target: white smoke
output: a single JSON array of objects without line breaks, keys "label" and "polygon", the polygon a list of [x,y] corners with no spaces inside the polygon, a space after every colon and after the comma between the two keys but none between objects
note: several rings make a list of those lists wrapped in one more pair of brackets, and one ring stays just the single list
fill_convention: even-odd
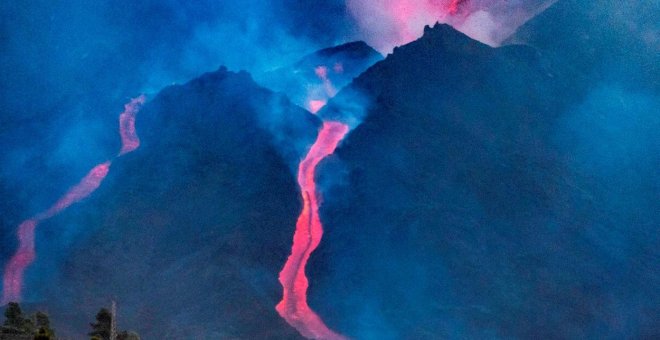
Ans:
[{"label": "white smoke", "polygon": [[474,39],[492,46],[497,46],[514,32],[521,25],[553,4],[556,0],[509,1],[501,0],[469,0],[460,2],[458,9],[455,13],[451,12],[453,0],[347,0],[348,9],[359,25],[361,38],[374,47],[382,53],[390,53],[394,47],[405,44],[418,38],[422,35],[424,26],[433,24],[437,22],[449,24]]}]

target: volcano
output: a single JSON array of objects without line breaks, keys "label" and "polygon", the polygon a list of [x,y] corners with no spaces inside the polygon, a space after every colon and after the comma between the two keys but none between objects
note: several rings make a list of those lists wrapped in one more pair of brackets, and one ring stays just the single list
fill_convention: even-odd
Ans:
[{"label": "volcano", "polygon": [[[278,316],[274,308],[282,293],[277,277],[288,253],[297,215],[301,207],[295,180],[287,162],[288,158],[299,159],[322,125],[316,117],[292,104],[285,98],[258,86],[247,73],[232,73],[223,68],[182,85],[166,88],[143,108],[135,120],[141,143],[140,148],[117,159],[103,186],[87,201],[44,223],[38,244],[40,257],[45,258],[63,251],[49,242],[55,234],[76,226],[93,226],[72,244],[73,253],[65,259],[64,269],[56,284],[38,288],[31,284],[40,273],[52,270],[49,261],[39,261],[27,272],[27,287],[47,300],[57,297],[61,303],[48,307],[53,314],[86,316],[94,313],[94,308],[111,297],[121,301],[124,322],[141,332],[143,337],[202,338],[297,338],[297,333]],[[274,124],[259,117],[266,104],[269,110],[276,106],[294,123],[277,131],[292,145],[281,145],[270,131]],[[54,316],[55,322],[62,322],[62,333],[79,338],[75,330],[85,330],[85,318],[61,320]]]},{"label": "volcano", "polygon": [[[573,17],[594,13],[594,7],[562,2],[528,23],[513,40],[527,44],[492,48],[472,40],[444,24],[426,28],[423,38],[404,46],[362,74],[318,113],[323,117],[340,117],[356,94],[373,99],[364,120],[336,150],[336,160],[321,173],[340,173],[344,176],[328,195],[320,215],[328,231],[310,264],[311,276],[332,273],[316,285],[310,300],[329,325],[353,338],[597,338],[602,336],[651,338],[657,335],[658,271],[653,270],[660,214],[657,208],[660,150],[657,87],[658,54],[648,54],[652,46],[637,37],[620,37],[615,27],[592,27],[582,22],[574,39],[552,40],[548,36],[564,28],[563,14],[571,12]],[[625,51],[601,43],[614,35],[631,48]],[[324,258],[332,256],[331,266]]]},{"label": "volcano", "polygon": [[[320,50],[305,56],[298,61],[291,65],[273,70],[257,76],[261,84],[269,89],[286,94],[293,102],[314,112],[318,111],[336,91],[347,85],[356,77],[382,58],[380,54],[367,44],[361,41],[356,41]],[[316,102],[316,106],[309,102]]]},{"label": "volcano", "polygon": [[[658,93],[657,13],[655,4],[562,0],[524,25],[499,47],[485,45],[444,24],[425,27],[423,36],[384,57],[363,42],[348,43],[306,55],[298,62],[253,75],[223,67],[150,96],[137,115],[124,116],[119,138],[100,148],[105,154],[85,157],[92,165],[112,158],[112,169],[86,198],[38,224],[35,239],[36,258],[23,277],[23,299],[30,308],[48,311],[60,337],[84,338],[91,316],[111,300],[118,302],[120,328],[136,330],[144,339],[451,339],[658,338],[659,275],[657,271],[660,182],[660,97]],[[16,185],[0,181],[0,193],[7,193],[10,202],[2,202],[3,246],[0,259],[9,259],[16,243],[12,229],[23,219],[15,205],[29,199],[14,193]],[[41,198],[29,204],[37,206],[67,190],[58,180]],[[459,15],[472,1],[447,1]],[[29,184],[34,192],[45,180]]]}]

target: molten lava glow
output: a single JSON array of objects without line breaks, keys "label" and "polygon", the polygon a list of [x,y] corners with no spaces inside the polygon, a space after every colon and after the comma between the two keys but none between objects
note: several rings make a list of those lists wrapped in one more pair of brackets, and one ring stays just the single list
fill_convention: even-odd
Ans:
[{"label": "molten lava glow", "polygon": [[328,76],[328,68],[325,66],[319,66],[315,68],[315,73],[319,79],[323,82],[323,86],[325,93],[326,97],[333,97],[335,96],[337,92]]},{"label": "molten lava glow", "polygon": [[449,4],[447,8],[449,14],[453,15],[457,13],[461,7],[459,6],[467,0],[452,0]]},{"label": "molten lava glow", "polygon": [[99,187],[109,170],[111,162],[107,161],[94,167],[78,184],[73,187],[52,206],[47,210],[24,222],[19,225],[17,233],[19,242],[19,246],[17,251],[7,264],[3,278],[3,297],[0,304],[5,304],[12,301],[20,301],[24,270],[34,261],[36,256],[35,251],[35,230],[38,223],[54,216],[71,205],[85,198]]},{"label": "molten lava glow", "polygon": [[31,219],[25,221],[19,225],[18,230],[19,247],[17,251],[6,266],[3,278],[3,296],[0,305],[4,305],[12,301],[16,301],[20,300],[24,269],[35,259],[34,240],[34,231],[38,221]]},{"label": "molten lava glow", "polygon": [[[23,222],[19,226],[17,232],[19,243],[18,249],[6,266],[3,277],[3,296],[0,301],[0,305],[20,300],[25,269],[36,259],[35,244],[35,229],[39,223],[56,215],[71,205],[84,199],[94,192],[100,185],[108,173],[112,162],[107,161],[96,166],[77,184],[71,188],[54,204],[50,208]],[[122,147],[119,155],[135,150],[139,145],[139,140],[135,132],[135,115],[145,100],[144,95],[131,100],[125,107],[125,111],[120,116],[120,133],[122,140]]]},{"label": "molten lava glow", "polygon": [[325,100],[310,100],[308,106],[309,104],[309,109],[312,113],[316,113],[327,104]]},{"label": "molten lava glow", "polygon": [[129,103],[125,104],[125,110],[121,113],[119,118],[120,122],[120,134],[122,142],[122,147],[119,153],[119,156],[135,150],[139,147],[140,141],[137,135],[135,127],[135,117],[141,106],[145,102],[146,98],[143,94],[139,97],[132,99]]},{"label": "molten lava glow", "polygon": [[293,240],[292,252],[279,276],[279,280],[283,287],[283,300],[275,307],[279,314],[305,337],[313,339],[344,339],[344,337],[334,332],[327,327],[316,313],[308,306],[306,297],[308,285],[308,281],[305,272],[306,264],[311,254],[319,244],[323,233],[321,221],[318,213],[319,199],[316,189],[315,176],[315,170],[320,161],[332,153],[349,130],[348,126],[339,122],[324,122],[323,126],[316,141],[299,165],[298,174],[298,182],[301,189],[303,204],[303,209],[297,221],[295,234]]},{"label": "molten lava glow", "polygon": [[315,73],[319,79],[323,80],[327,80],[328,74],[328,70],[326,66],[319,66],[315,68]]},{"label": "molten lava glow", "polygon": [[[310,112],[316,113],[325,106],[329,98],[336,96],[337,91],[329,77],[329,68],[323,64],[314,69],[315,74],[321,82],[320,88],[318,86],[310,86],[307,96],[307,107]],[[340,63],[336,63],[332,69],[335,73],[343,73],[343,65]]]},{"label": "molten lava glow", "polygon": [[386,54],[392,52],[394,47],[408,43],[422,36],[425,24],[432,26],[437,22],[448,24],[465,34],[474,39],[491,46],[498,46],[520,26],[556,1],[552,0],[517,1],[507,0],[346,0],[347,9],[356,20],[362,32],[363,40],[380,52]]},{"label": "molten lava glow", "polygon": [[363,6],[367,3],[369,7],[374,6],[381,6],[382,22],[390,22],[391,26],[386,33],[388,37],[394,38],[397,46],[414,40],[420,36],[421,30],[425,24],[431,24],[437,21],[445,22],[449,21],[450,17],[457,13],[460,6],[466,0],[373,0],[369,1],[365,0],[351,0],[349,4],[353,8]]},{"label": "molten lava glow", "polygon": [[455,25],[460,25],[465,18],[458,15],[476,9],[471,7],[468,11],[463,10],[466,6],[475,7],[467,0],[347,0],[348,9],[361,25],[369,43],[381,52],[389,53],[394,46],[399,46],[414,40],[421,36],[424,25],[431,25],[438,21]]},{"label": "molten lava glow", "polygon": [[40,221],[54,216],[71,205],[80,201],[88,196],[98,188],[103,180],[109,172],[111,161],[107,161],[94,167],[78,184],[73,187],[63,196],[49,209],[44,213],[36,216]]}]

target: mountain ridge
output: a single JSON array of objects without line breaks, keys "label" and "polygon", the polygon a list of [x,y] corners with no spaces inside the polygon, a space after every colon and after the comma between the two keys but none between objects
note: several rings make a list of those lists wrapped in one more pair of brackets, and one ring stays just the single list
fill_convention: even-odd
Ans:
[{"label": "mountain ridge", "polygon": [[[165,336],[175,338],[203,337],[298,338],[297,334],[277,314],[274,308],[282,292],[276,277],[286,258],[300,204],[296,185],[288,157],[297,158],[309,140],[315,139],[319,122],[317,118],[270,91],[260,87],[244,72],[234,73],[221,68],[185,84],[168,87],[146,104],[137,116],[136,127],[142,143],[140,148],[116,161],[105,182],[92,197],[45,224],[38,234],[38,261],[28,270],[27,283],[33,297],[49,301],[54,323],[58,325],[58,334],[79,337],[86,328],[85,320],[111,298],[118,302],[120,313],[120,323],[137,331],[145,338]],[[279,103],[281,114],[299,125],[291,130],[290,145],[279,145],[271,133],[272,126],[262,121],[269,103]],[[52,279],[57,285],[35,285],[38,274],[55,270],[58,257],[63,263],[63,271]],[[70,236],[68,255],[62,259],[63,250],[57,241]],[[76,318],[67,320],[62,318],[76,314]],[[299,136],[300,149],[294,143]]]},{"label": "mountain ridge", "polygon": [[[367,99],[366,110],[356,120],[362,122],[345,139],[335,153],[335,160],[326,162],[322,174],[339,173],[339,179],[326,175],[327,188],[321,215],[327,227],[322,244],[312,256],[310,276],[324,275],[311,289],[309,300],[330,327],[355,338],[539,338],[558,337],[575,338],[631,335],[653,337],[657,324],[652,317],[656,295],[648,282],[658,282],[650,259],[656,256],[652,225],[660,223],[660,216],[653,210],[654,164],[658,164],[658,118],[649,113],[658,101],[602,82],[602,78],[586,69],[579,72],[562,64],[561,53],[554,61],[547,57],[553,51],[519,45],[492,48],[474,41],[444,25],[427,28],[422,38],[399,48],[354,80],[319,112],[322,117],[351,121],[354,98]],[[630,313],[619,327],[603,320],[615,320],[620,313]],[[642,146],[635,148],[629,134],[634,134]],[[620,247],[637,250],[621,256]],[[551,31],[553,16],[543,20]]]}]

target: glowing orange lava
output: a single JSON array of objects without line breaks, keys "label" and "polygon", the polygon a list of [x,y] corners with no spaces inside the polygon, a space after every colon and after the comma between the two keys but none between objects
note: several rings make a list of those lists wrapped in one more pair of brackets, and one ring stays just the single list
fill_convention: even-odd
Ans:
[{"label": "glowing orange lava", "polygon": [[139,147],[140,143],[139,137],[137,135],[135,127],[135,117],[141,106],[146,100],[146,96],[142,95],[133,99],[129,103],[125,104],[125,110],[120,115],[120,134],[122,142],[122,147],[118,155],[122,155],[133,151]]},{"label": "glowing orange lava", "polygon": [[[335,93],[337,92],[328,76],[328,68],[325,66],[319,66],[315,68],[315,73],[317,76],[323,83],[324,90],[327,97],[333,97],[337,94]],[[342,73],[343,71],[343,66],[342,68]]]},{"label": "glowing orange lava", "polygon": [[[320,86],[316,84],[312,84],[308,90],[307,98],[307,107],[310,112],[316,113],[325,106],[328,100],[336,95],[337,91],[329,77],[329,68],[324,65],[320,65],[314,68],[314,72],[316,76],[321,82]],[[335,63],[332,69],[335,73],[339,74],[344,72],[343,63]]]},{"label": "glowing orange lava", "polygon": [[3,278],[3,297],[0,304],[5,304],[9,302],[20,300],[23,280],[24,271],[34,260],[36,256],[35,249],[35,229],[40,222],[54,216],[72,204],[77,202],[83,199],[93,192],[97,188],[108,173],[111,162],[107,161],[94,167],[78,184],[73,187],[49,209],[28,220],[24,221],[19,227],[17,233],[19,241],[19,246],[17,251],[6,266]]},{"label": "glowing orange lava", "polygon": [[341,122],[324,122],[324,123],[316,141],[299,165],[298,174],[298,181],[301,191],[303,202],[303,209],[297,221],[291,254],[279,276],[279,280],[283,287],[283,299],[276,307],[277,312],[304,336],[311,339],[344,339],[344,337],[330,330],[313,310],[307,304],[307,295],[308,282],[305,272],[306,264],[311,254],[320,243],[323,232],[322,224],[318,213],[319,203],[315,180],[315,170],[320,161],[334,152],[338,144],[344,137],[350,128]]},{"label": "glowing orange lava", "polygon": [[[9,302],[20,301],[21,297],[25,269],[36,259],[35,244],[35,230],[39,223],[56,215],[71,205],[80,201],[87,197],[97,189],[109,171],[112,161],[107,161],[94,167],[79,183],[72,187],[54,204],[50,208],[23,222],[18,227],[17,234],[19,245],[16,252],[6,265],[3,277],[3,294],[0,305],[4,305]],[[135,116],[141,105],[146,101],[143,95],[131,100],[125,107],[125,111],[120,116],[120,133],[122,140],[122,147],[119,155],[135,150],[140,144],[134,128]]]},{"label": "glowing orange lava", "polygon": [[327,104],[325,100],[310,100],[308,106],[309,104],[309,108],[312,113],[316,113]]},{"label": "glowing orange lava", "polygon": [[19,241],[19,248],[6,266],[3,278],[3,296],[0,305],[3,305],[13,301],[18,301],[20,298],[23,279],[23,275],[25,268],[35,259],[34,240],[34,231],[38,221],[31,219],[25,221],[19,225],[17,233]]}]

